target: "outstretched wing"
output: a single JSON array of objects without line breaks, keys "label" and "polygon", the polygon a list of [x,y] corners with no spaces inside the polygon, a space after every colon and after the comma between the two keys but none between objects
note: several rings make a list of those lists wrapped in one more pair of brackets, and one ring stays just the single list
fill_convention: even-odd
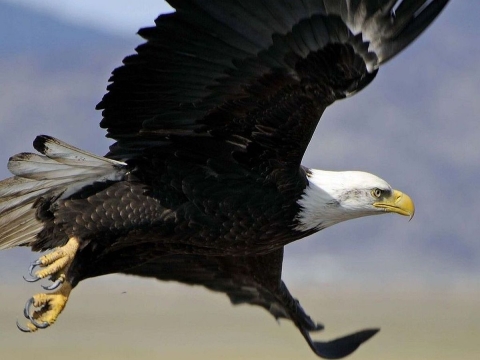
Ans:
[{"label": "outstretched wing", "polygon": [[206,1],[168,0],[177,12],[159,16],[154,27],[143,29],[138,33],[148,41],[136,49],[137,53],[124,59],[124,65],[114,71],[107,93],[96,108],[104,110],[101,126],[108,129],[108,136],[116,140],[108,156],[120,160],[159,157],[184,151],[206,158],[233,156],[234,160],[265,175],[265,167],[270,171],[277,166],[297,169],[323,111],[333,102],[359,91],[373,79],[380,64],[390,59],[416,38],[433,20],[449,0],[314,0],[292,1],[252,0],[214,0]]},{"label": "outstretched wing", "polygon": [[263,256],[235,257],[223,257],[196,255],[166,255],[138,266],[128,269],[126,273],[142,276],[153,277],[165,281],[176,281],[191,285],[201,285],[211,290],[226,293],[233,304],[247,303],[262,306],[276,318],[289,318],[282,306],[271,292],[271,289],[276,289],[280,286],[283,255],[283,248],[271,254]]},{"label": "outstretched wing", "polygon": [[224,257],[193,255],[166,255],[136,267],[123,271],[129,274],[156,278],[166,281],[177,281],[192,285],[201,285],[211,290],[227,294],[233,304],[249,304],[261,306],[271,313],[276,319],[283,318],[293,322],[314,352],[318,355],[325,358],[340,358],[348,355],[376,333],[378,329],[368,329],[327,342],[313,341],[310,336],[310,332],[323,330],[323,325],[315,323],[305,312],[298,301],[294,299],[281,279],[283,248],[265,255],[240,257]]}]

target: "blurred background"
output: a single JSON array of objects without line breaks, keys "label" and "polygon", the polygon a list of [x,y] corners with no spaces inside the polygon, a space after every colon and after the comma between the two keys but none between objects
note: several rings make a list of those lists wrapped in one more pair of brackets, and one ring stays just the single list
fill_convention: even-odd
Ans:
[{"label": "blurred background", "polygon": [[[480,352],[480,193],[478,189],[480,174],[480,50],[478,18],[480,1],[452,1],[434,23],[415,43],[381,69],[375,81],[353,98],[338,102],[325,112],[304,159],[304,166],[331,170],[364,170],[378,175],[413,198],[417,209],[413,221],[397,216],[370,217],[343,223],[286,247],[283,277],[292,292],[311,316],[327,326],[318,338],[332,338],[366,327],[382,327],[382,332],[352,355],[351,359],[477,359]],[[20,333],[15,326],[27,298],[41,290],[38,284],[28,284],[22,280],[30,262],[39,256],[26,249],[15,249],[0,252],[0,358],[21,359],[41,353],[52,359],[75,358],[106,359],[149,359],[153,357],[189,359],[193,356],[202,359],[316,359],[291,323],[282,322],[280,328],[263,309],[244,306],[232,308],[225,296],[181,285],[115,275],[84,281],[73,293],[66,310],[52,328],[32,335]],[[93,108],[104,94],[110,72],[143,41],[134,33],[141,27],[150,26],[159,13],[171,11],[164,1],[128,1],[0,0],[0,164],[0,178],[9,177],[6,164],[10,155],[32,149],[31,143],[37,134],[48,134],[96,154],[105,154],[111,142],[98,126],[102,114]]]}]

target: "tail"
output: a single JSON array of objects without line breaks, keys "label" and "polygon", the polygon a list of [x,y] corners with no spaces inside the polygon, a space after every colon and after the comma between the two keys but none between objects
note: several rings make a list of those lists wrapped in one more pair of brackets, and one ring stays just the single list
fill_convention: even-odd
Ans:
[{"label": "tail", "polygon": [[84,187],[95,182],[122,180],[127,171],[125,163],[94,155],[69,145],[52,137],[41,135],[34,140],[34,148],[43,155],[31,153],[21,153],[9,158],[8,169],[16,176],[0,181],[0,250],[17,246],[28,245],[34,241],[37,235],[43,228],[43,223],[36,215],[35,203],[40,199],[50,199],[54,201],[68,197],[77,192]]}]

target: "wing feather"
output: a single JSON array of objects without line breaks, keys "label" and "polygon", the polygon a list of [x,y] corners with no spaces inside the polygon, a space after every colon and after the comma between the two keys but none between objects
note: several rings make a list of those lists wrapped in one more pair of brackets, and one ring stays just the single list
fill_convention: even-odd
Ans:
[{"label": "wing feather", "polygon": [[[204,1],[170,0],[177,12],[159,16],[154,27],[142,29],[138,33],[148,41],[137,48],[137,54],[127,57],[123,66],[114,71],[107,93],[97,107],[104,110],[101,126],[108,129],[108,135],[118,141],[111,148],[108,157],[124,160],[153,156],[149,149],[167,146],[171,154],[178,150],[175,141],[180,137],[210,136],[216,141],[234,144],[234,138],[240,136],[250,141],[247,149],[239,148],[245,165],[250,164],[259,171],[273,161],[293,165],[299,164],[310,139],[325,108],[337,99],[352,95],[363,88],[374,78],[377,68],[409,44],[430,24],[449,0],[321,0],[285,1],[263,0],[218,0]],[[257,137],[256,129],[267,122],[271,129],[269,135]],[[284,146],[289,151],[277,151]],[[207,159],[216,154],[205,154]]]},{"label": "wing feather", "polygon": [[235,257],[222,257],[195,255],[166,255],[140,265],[124,270],[124,273],[142,276],[153,277],[166,281],[177,281],[191,285],[198,285],[203,286],[213,291],[224,293],[230,298],[231,303],[235,305],[248,304],[262,307],[277,319],[286,319],[293,322],[314,352],[322,358],[338,359],[346,356],[353,352],[364,342],[374,335],[379,329],[370,329],[364,330],[326,342],[312,340],[309,333],[323,330],[323,325],[314,322],[310,316],[304,311],[298,300],[292,297],[286,286],[281,280],[281,270],[283,258],[283,248],[271,253],[257,256]]}]

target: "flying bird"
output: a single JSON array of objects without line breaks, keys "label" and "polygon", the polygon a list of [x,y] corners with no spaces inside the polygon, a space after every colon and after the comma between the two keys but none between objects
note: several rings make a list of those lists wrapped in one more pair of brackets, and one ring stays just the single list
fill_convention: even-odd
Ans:
[{"label": "flying bird", "polygon": [[449,0],[227,0],[168,0],[175,12],[159,16],[152,27],[141,29],[138,34],[147,40],[112,73],[108,91],[96,108],[104,111],[100,125],[115,142],[103,158],[42,134],[32,142],[38,153],[20,153],[10,158],[8,168],[14,176],[0,182],[0,249],[26,245],[34,251],[51,251],[31,264],[27,282],[49,279],[53,282],[28,300],[24,309],[27,324],[18,326],[21,331],[34,332],[52,325],[65,307],[72,290],[81,280],[112,273],[122,273],[192,284],[227,294],[233,304],[247,303],[263,307],[275,317],[291,320],[317,355],[326,358],[346,357],[379,330],[373,327],[330,341],[314,341],[310,333],[324,329],[307,315],[281,279],[284,246],[340,222],[365,216],[392,213],[413,217],[414,205],[411,198],[375,175],[357,171],[334,172],[307,168],[300,163],[322,114],[331,103],[359,92],[374,79],[380,66],[410,44],[439,14]]}]

